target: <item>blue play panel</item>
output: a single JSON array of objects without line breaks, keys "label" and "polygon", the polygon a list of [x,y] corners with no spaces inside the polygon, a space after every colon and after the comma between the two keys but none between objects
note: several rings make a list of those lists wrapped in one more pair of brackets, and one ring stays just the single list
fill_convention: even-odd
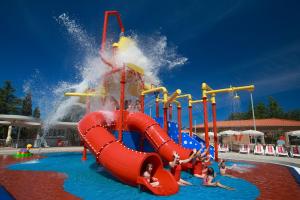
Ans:
[{"label": "blue play panel", "polygon": [[[182,132],[182,146],[189,149],[194,149],[194,148],[198,150],[200,149],[202,145],[205,146],[205,141],[195,135],[192,137],[190,137],[188,133],[186,133]],[[179,137],[178,124],[175,122],[168,121],[168,133],[171,138],[177,143],[179,143]],[[214,159],[214,147],[210,145],[209,150],[211,158]],[[159,117],[161,118],[153,118],[161,125],[159,126],[163,127],[163,118]],[[204,148],[203,152],[205,150]]]},{"label": "blue play panel", "polygon": [[[155,151],[149,142],[145,139],[143,142],[143,148],[141,148],[141,142],[140,144],[141,135],[140,133],[128,131],[123,131],[123,144],[129,148],[139,151],[149,152],[153,152]],[[188,133],[183,132],[182,135],[182,146],[189,149],[195,149],[199,150],[202,145],[205,146],[205,141],[195,135],[191,138]],[[168,133],[172,140],[178,144],[179,142],[178,138],[179,134],[178,129],[178,123],[169,121],[168,124]],[[214,158],[214,147],[210,145],[209,149],[210,155],[213,160]],[[159,124],[162,128],[163,126],[163,118],[154,118]],[[117,131],[113,131],[115,137],[119,136]],[[203,151],[205,150],[204,148]]]}]

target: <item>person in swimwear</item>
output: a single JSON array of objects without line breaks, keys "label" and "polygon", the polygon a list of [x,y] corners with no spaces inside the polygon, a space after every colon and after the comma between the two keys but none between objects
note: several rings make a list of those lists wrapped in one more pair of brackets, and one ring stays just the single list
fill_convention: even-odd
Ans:
[{"label": "person in swimwear", "polygon": [[207,171],[207,175],[205,176],[203,180],[203,184],[204,186],[213,187],[219,187],[229,190],[235,190],[234,188],[227,186],[226,186],[222,184],[218,181],[217,182],[213,182],[213,180],[216,176],[216,175],[213,168],[211,167],[209,167]]},{"label": "person in swimwear", "polygon": [[[171,168],[171,172],[174,176],[175,174],[176,168],[180,167],[179,168],[178,170],[181,171],[181,164],[187,163],[191,161],[194,157],[197,152],[195,148],[193,151],[193,152],[188,159],[182,160],[180,160],[180,157],[178,153],[174,151],[173,154],[173,156],[174,160],[170,162],[169,161],[169,165]],[[193,184],[180,178],[180,173],[177,181],[177,182],[179,185],[184,186],[188,185],[192,185]]]},{"label": "person in swimwear", "polygon": [[194,176],[200,178],[204,178],[206,176],[207,168],[207,163],[211,160],[209,159],[211,158],[207,157],[208,149],[206,149],[202,154],[201,151],[206,147],[202,144],[201,143],[201,147],[200,149],[195,155],[193,159],[193,165],[194,165],[198,162],[200,162],[202,166],[202,169],[201,174],[197,173],[194,174]]},{"label": "person in swimwear", "polygon": [[227,168],[228,169],[231,169],[237,165],[234,164],[233,166],[229,167],[225,165],[225,160],[223,159],[221,159],[220,163],[218,165],[220,172],[220,173],[222,176],[226,176],[232,178],[237,178],[233,176],[226,173]]},{"label": "person in swimwear", "polygon": [[154,187],[155,187],[159,186],[159,182],[158,179],[153,176],[152,175],[153,165],[152,163],[149,163],[146,165],[146,169],[144,173],[143,172],[143,177],[146,178],[149,183]]}]

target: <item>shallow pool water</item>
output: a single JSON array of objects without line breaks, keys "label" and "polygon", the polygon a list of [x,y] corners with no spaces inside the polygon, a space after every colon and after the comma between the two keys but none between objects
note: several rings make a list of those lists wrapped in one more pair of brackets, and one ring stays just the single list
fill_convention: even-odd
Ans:
[{"label": "shallow pool water", "polygon": [[[202,180],[196,178],[185,172],[182,172],[182,178],[193,183],[193,186],[181,187],[179,192],[175,195],[164,197],[155,196],[146,192],[140,192],[137,188],[126,185],[113,178],[106,170],[97,164],[96,165],[95,158],[90,154],[88,154],[88,161],[81,161],[81,153],[53,153],[51,154],[46,154],[46,158],[10,165],[8,169],[18,170],[56,171],[66,174],[68,178],[65,180],[64,187],[66,191],[84,199],[111,199],[122,198],[123,200],[148,199],[176,199],[180,200],[187,199],[256,199],[259,195],[259,190],[256,186],[245,180],[241,179],[234,179],[226,177],[222,177],[218,176],[217,179],[222,183],[236,189],[234,192],[219,188],[210,188],[202,186]],[[247,168],[256,166],[241,163],[236,163],[240,168],[247,167]],[[217,165],[213,164],[214,169],[218,172]],[[229,165],[235,164],[230,161]]]}]

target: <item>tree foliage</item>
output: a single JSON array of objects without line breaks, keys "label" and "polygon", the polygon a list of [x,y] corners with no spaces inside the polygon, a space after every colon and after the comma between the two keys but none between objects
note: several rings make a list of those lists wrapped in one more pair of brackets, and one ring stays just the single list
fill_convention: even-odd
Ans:
[{"label": "tree foliage", "polygon": [[16,90],[12,85],[11,81],[4,81],[4,83],[2,87],[0,87],[0,114],[20,114],[28,116],[33,116],[37,118],[40,118],[40,111],[39,107],[36,107],[32,113],[32,96],[30,92],[28,92],[24,98],[25,99],[18,98],[15,94]]},{"label": "tree foliage", "polygon": [[[300,109],[297,109],[289,111],[284,112],[282,108],[279,104],[273,97],[268,97],[268,102],[267,106],[264,102],[258,102],[254,107],[255,118],[257,119],[276,118],[286,119],[295,120],[300,120]],[[245,112],[231,113],[228,118],[230,120],[235,120],[252,119],[252,109],[250,104],[247,111]]]},{"label": "tree foliage", "polygon": [[28,92],[22,102],[22,115],[28,116],[32,116],[32,96],[30,92],[29,93]]},{"label": "tree foliage", "polygon": [[3,114],[20,114],[21,108],[21,99],[18,98],[15,94],[16,89],[12,86],[11,81],[5,81],[3,86],[4,87],[0,88],[0,113]]},{"label": "tree foliage", "polygon": [[33,112],[33,117],[38,118],[40,118],[40,111],[39,107],[36,107]]}]

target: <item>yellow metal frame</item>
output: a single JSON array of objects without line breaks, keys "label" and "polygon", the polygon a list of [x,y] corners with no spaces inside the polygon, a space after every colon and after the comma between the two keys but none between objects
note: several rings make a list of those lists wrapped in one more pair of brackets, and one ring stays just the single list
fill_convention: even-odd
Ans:
[{"label": "yellow metal frame", "polygon": [[169,104],[174,101],[177,97],[178,96],[181,94],[181,90],[179,89],[178,89],[173,93],[171,94],[173,95],[168,96],[168,90],[164,87],[158,87],[154,88],[147,90],[142,91],[141,95],[144,96],[144,95],[156,92],[162,92],[163,96],[163,100],[164,106],[165,109],[168,105]]},{"label": "yellow metal frame", "polygon": [[214,90],[205,83],[202,83],[202,97],[205,98],[209,95],[211,95],[211,99],[210,99],[212,103],[216,103],[216,94],[219,93],[234,92],[244,90],[248,90],[246,91],[252,92],[255,88],[255,86],[254,85],[250,85],[244,86],[234,87],[230,86],[229,88],[225,88],[216,90]]},{"label": "yellow metal frame", "polygon": [[[174,100],[168,104],[173,103],[174,103],[178,106],[177,107],[181,108],[181,103],[179,101],[175,100]],[[156,98],[156,102],[160,102],[163,103],[163,99]]]},{"label": "yellow metal frame", "polygon": [[103,96],[99,93],[88,93],[90,92],[86,93],[72,92],[71,92],[64,93],[64,96],[73,96],[84,97],[99,96]]},{"label": "yellow metal frame", "polygon": [[185,94],[183,95],[177,96],[176,100],[177,99],[182,98],[187,98],[188,100],[188,106],[191,107],[192,105],[191,101],[192,103],[192,95],[190,94]]}]

